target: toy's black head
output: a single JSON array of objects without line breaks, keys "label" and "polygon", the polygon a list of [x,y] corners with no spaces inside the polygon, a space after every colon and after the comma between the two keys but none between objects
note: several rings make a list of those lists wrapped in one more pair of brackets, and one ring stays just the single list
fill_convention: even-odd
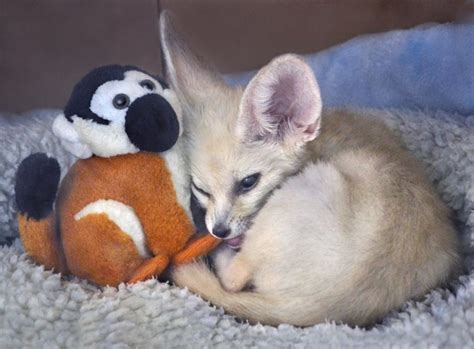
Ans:
[{"label": "toy's black head", "polygon": [[175,95],[162,80],[151,75],[138,68],[131,66],[110,65],[94,69],[88,74],[75,86],[64,111],[64,115],[58,117],[53,127],[54,132],[63,139],[63,143],[74,153],[80,157],[86,157],[94,154],[107,157],[121,154],[132,153],[139,151],[163,152],[171,148],[176,142],[180,134],[180,111]]}]

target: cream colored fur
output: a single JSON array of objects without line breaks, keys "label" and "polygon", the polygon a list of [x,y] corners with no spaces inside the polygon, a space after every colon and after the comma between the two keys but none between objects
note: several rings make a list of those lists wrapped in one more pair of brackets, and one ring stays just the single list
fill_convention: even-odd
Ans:
[{"label": "cream colored fur", "polygon": [[171,175],[176,196],[177,201],[185,211],[191,220],[192,217],[190,209],[190,194],[189,175],[189,171],[182,137],[179,137],[175,145],[169,150],[160,154],[163,158]]},{"label": "cream colored fur", "polygon": [[[201,262],[174,269],[173,280],[238,317],[273,325],[284,323],[305,326],[329,320],[341,321],[353,325],[365,325],[377,320],[409,299],[422,297],[429,289],[443,284],[460,269],[458,242],[447,210],[426,178],[419,163],[404,150],[399,140],[380,122],[338,111],[320,113],[319,93],[314,77],[304,62],[296,56],[288,55],[277,58],[260,71],[245,91],[225,86],[221,79],[189,51],[170,25],[166,11],[162,17],[162,42],[171,80],[187,111],[185,118],[192,179],[209,197],[196,190],[195,195],[207,210],[206,223],[210,232],[216,223],[225,221],[231,229],[230,238],[244,236],[240,251],[236,253],[223,246],[214,258],[219,279]],[[237,195],[234,188],[241,179],[254,173],[261,173],[261,178],[253,190]]]}]

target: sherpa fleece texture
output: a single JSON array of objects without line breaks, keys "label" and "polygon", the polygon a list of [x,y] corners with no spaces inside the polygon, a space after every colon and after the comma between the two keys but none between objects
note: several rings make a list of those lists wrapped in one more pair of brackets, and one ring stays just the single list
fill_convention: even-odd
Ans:
[{"label": "sherpa fleece texture", "polygon": [[[17,239],[12,246],[0,247],[0,348],[32,347],[37,348],[79,347],[116,348],[141,347],[187,347],[191,348],[212,347],[232,348],[253,347],[288,347],[311,348],[320,346],[339,347],[434,347],[473,348],[474,342],[474,116],[449,115],[441,112],[430,113],[394,111],[367,111],[387,122],[393,128],[400,131],[407,146],[426,166],[426,170],[447,203],[454,209],[465,249],[467,274],[452,283],[452,291],[441,289],[433,290],[422,302],[408,302],[400,312],[393,312],[379,325],[371,329],[361,329],[328,323],[302,329],[286,325],[275,327],[248,324],[237,321],[186,290],[152,280],[132,286],[121,285],[118,289],[110,288],[100,289],[77,279],[61,279],[59,275],[36,265],[21,252]],[[3,240],[15,237],[17,233],[14,216],[13,177],[19,161],[33,151],[46,151],[59,158],[64,171],[73,159],[62,150],[49,131],[55,112],[44,112],[7,122],[6,117],[0,117],[0,168],[2,175],[0,181],[0,235]]]}]

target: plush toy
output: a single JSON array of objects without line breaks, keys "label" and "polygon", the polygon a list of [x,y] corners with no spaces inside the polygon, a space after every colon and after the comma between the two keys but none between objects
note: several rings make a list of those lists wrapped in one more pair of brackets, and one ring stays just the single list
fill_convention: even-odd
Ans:
[{"label": "plush toy", "polygon": [[64,111],[53,123],[53,133],[60,138],[65,148],[80,158],[67,173],[58,190],[60,171],[58,162],[44,154],[32,154],[19,165],[15,186],[20,234],[26,252],[37,262],[62,273],[70,273],[102,285],[115,286],[122,282],[134,282],[158,275],[170,264],[181,264],[205,254],[220,242],[209,234],[198,237],[193,226],[189,209],[188,177],[181,149],[180,107],[175,94],[163,81],[135,67],[113,65],[97,68],[86,75],[75,87]]}]

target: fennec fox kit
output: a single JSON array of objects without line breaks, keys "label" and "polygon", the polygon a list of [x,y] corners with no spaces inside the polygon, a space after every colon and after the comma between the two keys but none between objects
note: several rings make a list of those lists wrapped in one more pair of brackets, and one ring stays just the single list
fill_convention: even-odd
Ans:
[{"label": "fennec fox kit", "polygon": [[403,148],[398,138],[380,122],[342,112],[323,112],[318,84],[312,71],[302,59],[294,55],[281,55],[262,68],[244,90],[227,86],[219,75],[191,53],[172,27],[166,12],[161,21],[162,42],[169,79],[185,106],[188,149],[190,157],[193,193],[206,211],[205,223],[211,233],[227,242],[215,258],[214,262],[218,277],[203,263],[196,263],[176,269],[172,275],[174,282],[189,289],[230,313],[253,322],[276,325],[282,323],[306,326],[329,320],[344,322],[353,325],[368,325],[412,298],[419,298],[432,288],[443,284],[458,271],[460,263],[457,237],[446,208],[427,179],[420,164]]}]

